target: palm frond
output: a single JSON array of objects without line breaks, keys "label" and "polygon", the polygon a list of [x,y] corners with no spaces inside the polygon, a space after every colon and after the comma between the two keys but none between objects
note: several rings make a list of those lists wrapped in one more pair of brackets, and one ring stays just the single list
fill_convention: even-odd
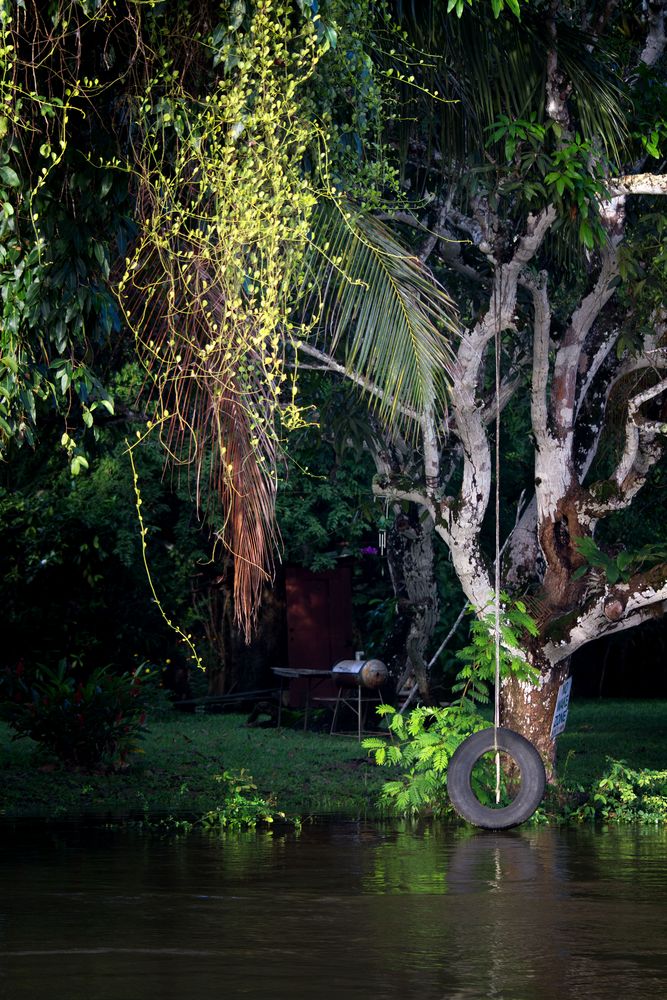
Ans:
[{"label": "palm frond", "polygon": [[198,260],[177,271],[151,245],[138,246],[131,280],[125,284],[122,302],[130,324],[136,335],[138,356],[147,374],[145,396],[155,402],[155,420],[171,467],[193,471],[197,505],[221,541],[234,555],[234,615],[249,638],[260,602],[262,587],[272,573],[274,552],[278,542],[275,515],[277,444],[273,426],[274,406],[270,390],[262,376],[262,357],[248,349],[247,331],[235,342],[233,327],[228,340],[211,339],[211,322],[217,319],[221,326],[225,310],[224,291],[214,285]]},{"label": "palm frond", "polygon": [[[486,143],[485,129],[502,113],[512,118],[528,117],[531,111],[543,117],[546,101],[546,56],[553,43],[544,14],[523,6],[521,21],[511,17],[493,18],[490,5],[478,4],[465,10],[461,19],[447,13],[445,3],[399,4],[401,25],[406,29],[409,41],[402,57],[418,62],[422,55],[431,75],[424,83],[451,103],[439,103],[439,114],[432,116],[438,133],[432,137],[443,155],[443,167],[479,160]],[[573,106],[577,128],[584,137],[601,142],[611,159],[617,159],[627,138],[626,118],[629,106],[623,83],[615,73],[614,55],[599,38],[594,43],[587,32],[564,19],[558,23],[558,63],[573,86]],[[422,137],[431,117],[424,109],[429,98],[413,88],[398,128]],[[408,138],[398,142],[405,147]]]},{"label": "palm frond", "polygon": [[431,406],[446,408],[447,375],[452,359],[452,343],[459,329],[456,306],[420,259],[405,247],[389,227],[377,219],[357,213],[344,201],[334,200],[323,203],[315,214],[311,246],[305,260],[306,314],[315,319],[313,339],[323,350],[341,359],[347,370],[374,387],[368,398],[385,423],[395,422],[409,432],[405,411],[421,414]]}]

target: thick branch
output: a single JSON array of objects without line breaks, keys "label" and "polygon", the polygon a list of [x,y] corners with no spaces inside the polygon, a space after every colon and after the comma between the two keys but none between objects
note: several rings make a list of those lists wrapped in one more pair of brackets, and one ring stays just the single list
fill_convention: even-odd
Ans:
[{"label": "thick branch", "polygon": [[667,367],[667,348],[661,345],[667,332],[667,311],[663,308],[656,310],[652,318],[655,325],[653,332],[645,336],[642,354],[627,354],[619,366],[617,359],[610,356],[620,331],[616,328],[604,335],[595,352],[579,393],[577,405],[577,426],[588,431],[578,435],[579,454],[576,462],[580,482],[584,481],[597,452],[608,401],[618,383],[629,376],[648,369],[663,370]]},{"label": "thick branch", "polygon": [[641,355],[628,358],[610,377],[605,378],[606,372],[602,369],[596,393],[590,393],[589,406],[594,406],[596,415],[586,414],[586,421],[594,431],[588,445],[582,449],[577,462],[579,481],[583,482],[591,467],[599,446],[604,419],[604,413],[611,394],[620,381],[633,374],[650,369],[655,370],[667,368],[667,348],[659,348]]},{"label": "thick branch", "polygon": [[556,210],[552,205],[536,216],[528,216],[525,235],[521,239],[512,258],[508,263],[497,267],[489,302],[489,309],[481,320],[469,331],[463,335],[453,376],[454,382],[464,385],[466,390],[470,393],[473,404],[486,344],[498,333],[514,326],[517,287],[521,273],[538,251],[549,229],[556,218]]},{"label": "thick branch", "polygon": [[549,118],[565,129],[570,129],[570,117],[567,105],[567,100],[571,91],[572,87],[558,67],[558,49],[557,28],[555,15],[559,5],[555,2],[551,6],[550,16],[547,21],[547,27],[550,38],[550,45],[547,53],[546,70],[546,112]]},{"label": "thick branch", "polygon": [[[587,643],[604,635],[614,633],[632,628],[651,618],[662,617],[667,607],[667,566],[663,565],[634,578],[626,584],[617,585],[599,598],[593,606],[582,613],[567,630],[562,639],[552,640],[546,644],[543,651],[552,666],[570,656],[574,651]],[[610,617],[609,612],[610,603],[620,608]]]},{"label": "thick branch", "polygon": [[511,537],[511,542],[506,560],[506,570],[505,579],[506,585],[515,591],[524,591],[530,584],[534,584],[540,577],[543,564],[537,536],[537,500],[534,496],[521,515]]},{"label": "thick branch", "polygon": [[646,65],[653,66],[664,52],[666,43],[665,26],[665,13],[667,5],[664,0],[649,0],[648,7],[648,32],[645,46],[639,59]]},{"label": "thick branch", "polygon": [[603,255],[602,267],[594,288],[582,301],[573,314],[556,356],[550,400],[551,423],[548,427],[542,409],[545,405],[545,353],[548,349],[547,304],[545,293],[538,289],[534,292],[535,310],[535,335],[534,378],[536,385],[532,415],[537,443],[535,455],[535,480],[540,543],[550,569],[558,574],[561,587],[567,587],[567,573],[561,565],[561,546],[554,541],[553,528],[564,516],[560,505],[575,484],[574,449],[575,405],[577,381],[583,347],[593,322],[615,290],[608,285],[616,271],[616,252],[612,246]]},{"label": "thick branch", "polygon": [[662,433],[667,432],[667,427],[664,423],[657,425],[643,421],[639,423],[639,409],[642,404],[654,398],[667,390],[667,379],[664,379],[656,385],[639,393],[628,402],[628,414],[626,426],[626,442],[623,455],[613,477],[621,491],[625,491],[626,485],[637,460],[639,452],[641,434],[649,435],[652,440],[658,431]]},{"label": "thick branch", "polygon": [[612,244],[603,251],[601,269],[594,287],[574,312],[556,357],[552,395],[552,416],[554,428],[559,439],[568,443],[567,452],[571,453],[575,416],[576,389],[582,351],[590,329],[603,308],[616,291],[612,283],[618,272],[618,257],[616,247]]},{"label": "thick branch", "polygon": [[667,195],[667,174],[639,173],[620,176],[609,180],[607,186],[611,198],[626,195]]},{"label": "thick branch", "polygon": [[480,404],[479,391],[487,345],[497,335],[514,325],[518,281],[526,264],[535,256],[556,216],[555,208],[549,207],[536,216],[529,217],[525,234],[519,242],[511,260],[496,269],[487,313],[472,329],[463,333],[452,375],[450,403],[454,424],[463,451],[463,473],[459,504],[442,509],[446,524],[436,521],[436,530],[445,537],[446,532],[453,564],[468,599],[478,608],[484,607],[492,591],[488,570],[479,547],[479,535],[489,500],[492,475],[491,457],[484,410]]},{"label": "thick branch", "polygon": [[581,384],[577,400],[576,409],[576,416],[577,418],[599,371],[617,342],[620,330],[616,327],[607,332],[595,350],[593,357],[589,360],[584,378]]},{"label": "thick branch", "polygon": [[486,255],[490,254],[492,249],[486,240],[482,225],[479,221],[463,214],[455,209],[448,212],[448,218],[450,222],[463,232],[468,234],[473,245]]},{"label": "thick branch", "polygon": [[663,443],[659,438],[667,434],[667,422],[645,420],[639,412],[641,406],[667,390],[667,378],[637,394],[629,401],[624,452],[606,487],[604,483],[591,488],[591,498],[582,502],[582,512],[590,517],[599,518],[612,512],[626,508],[645,483],[649,471],[663,454]]},{"label": "thick branch", "polygon": [[440,485],[440,450],[437,430],[433,415],[433,411],[430,407],[421,418],[421,434],[424,464],[424,471],[427,494],[432,498],[436,495]]},{"label": "thick branch", "polygon": [[534,311],[533,363],[531,391],[531,419],[538,449],[548,447],[547,412],[547,389],[549,370],[549,349],[551,316],[547,290],[547,272],[541,272],[538,282],[524,279],[524,283],[532,293]]},{"label": "thick branch", "polygon": [[378,476],[374,480],[372,489],[375,496],[398,502],[412,502],[429,511],[434,521],[436,516],[436,509],[434,504],[427,494],[411,484],[407,486],[404,476],[395,476],[387,474]]}]

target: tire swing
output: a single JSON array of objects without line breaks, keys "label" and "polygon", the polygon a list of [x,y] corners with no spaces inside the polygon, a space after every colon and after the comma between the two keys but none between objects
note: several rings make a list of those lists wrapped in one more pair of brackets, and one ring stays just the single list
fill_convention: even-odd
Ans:
[{"label": "tire swing", "polygon": [[[542,801],[546,782],[545,768],[541,756],[533,744],[516,732],[500,726],[500,565],[501,557],[499,524],[500,504],[499,478],[500,468],[499,436],[500,418],[500,337],[496,330],[495,353],[496,430],[495,455],[496,476],[495,493],[495,572],[494,595],[495,623],[495,676],[494,725],[471,735],[462,742],[452,756],[447,769],[447,788],[451,803],[460,816],[475,826],[490,830],[505,830],[523,823],[531,817]],[[480,758],[490,752],[494,752],[496,777],[495,792],[496,808],[481,803],[473,790],[472,780],[473,769]],[[507,754],[516,764],[520,772],[520,786],[516,795],[507,806],[499,806],[501,795],[500,752]]]},{"label": "tire swing", "polygon": [[[536,747],[522,736],[505,727],[494,727],[479,731],[470,736],[457,748],[449,763],[447,777],[447,789],[453,807],[465,820],[478,827],[490,830],[505,830],[525,822],[536,810],[543,798],[546,779],[544,765]],[[497,761],[499,752],[507,753],[520,769],[521,783],[518,793],[509,805],[496,808],[481,803],[474,793],[471,782],[472,772],[477,761],[487,752],[495,752]],[[497,802],[499,798],[497,785],[496,796]]]}]

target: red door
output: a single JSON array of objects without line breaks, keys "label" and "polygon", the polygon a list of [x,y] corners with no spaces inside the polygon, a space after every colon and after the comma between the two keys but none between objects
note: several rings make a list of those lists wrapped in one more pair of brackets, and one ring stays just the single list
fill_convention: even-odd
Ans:
[{"label": "red door", "polygon": [[[289,666],[297,669],[330,670],[339,660],[353,658],[351,573],[348,567],[339,567],[334,570],[317,573],[298,567],[286,567],[286,587]],[[306,682],[297,681],[290,684],[291,704],[302,703]],[[336,690],[332,682],[324,681],[313,694],[322,697],[335,696]]]}]

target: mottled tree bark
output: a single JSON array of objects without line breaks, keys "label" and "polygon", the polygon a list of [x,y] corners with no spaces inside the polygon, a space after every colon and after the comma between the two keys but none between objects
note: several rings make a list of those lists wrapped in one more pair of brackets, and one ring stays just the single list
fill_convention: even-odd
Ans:
[{"label": "mottled tree bark", "polygon": [[534,686],[511,677],[503,681],[501,697],[501,725],[511,729],[528,739],[539,751],[544,761],[548,780],[552,781],[555,775],[556,757],[556,740],[551,738],[551,726],[560,685],[566,680],[569,673],[569,658],[552,668],[547,667],[540,675],[538,684]]},{"label": "mottled tree bark", "polygon": [[[549,734],[559,686],[567,676],[570,655],[576,648],[604,634],[628,628],[667,611],[667,564],[611,586],[605,578],[597,591],[584,558],[578,547],[581,539],[591,542],[599,519],[629,506],[664,451],[667,431],[667,310],[664,303],[656,303],[647,331],[638,329],[636,310],[618,295],[626,200],[642,195],[667,196],[667,174],[639,172],[644,164],[625,163],[622,175],[607,178],[598,216],[606,238],[582,255],[582,273],[569,298],[550,266],[554,257],[544,246],[563,206],[548,205],[527,217],[523,230],[507,235],[507,220],[498,216],[488,197],[466,195],[457,209],[455,185],[430,206],[426,239],[418,256],[424,263],[443,241],[441,265],[475,284],[468,321],[455,342],[449,376],[449,411],[437,417],[427,390],[421,413],[402,413],[413,422],[420,439],[419,460],[379,462],[374,492],[394,505],[410,503],[422,510],[447,549],[464,593],[480,617],[486,615],[494,597],[493,552],[483,546],[494,474],[489,428],[521,381],[520,357],[530,366],[530,439],[534,447],[533,496],[513,533],[502,567],[501,588],[524,598],[539,627],[539,636],[525,643],[524,657],[539,668],[539,680],[534,686],[509,678],[502,689],[502,722],[536,744],[553,778],[556,748]],[[572,86],[559,56],[558,5],[545,10],[549,40],[545,60],[545,112],[568,142]],[[611,391],[641,371],[641,379],[626,397],[625,439],[614,470],[604,482],[589,482],[608,414]],[[638,60],[652,66],[665,53],[665,0],[651,0],[645,5],[647,37]],[[422,608],[423,565],[415,548],[414,609]],[[637,328],[637,346],[628,350],[621,335],[623,324]],[[408,634],[405,641],[419,670],[420,645]],[[427,631],[431,619],[414,614],[414,634]],[[402,551],[397,579],[406,591],[408,572]],[[611,2],[593,28],[600,32],[612,14]],[[552,316],[552,303],[558,302],[557,323]],[[446,241],[459,241],[453,250]]]},{"label": "mottled tree bark", "polygon": [[387,554],[397,606],[396,625],[392,636],[396,651],[389,664],[391,674],[398,692],[412,674],[418,686],[421,698],[427,704],[430,700],[430,679],[426,661],[428,647],[438,620],[439,609],[434,567],[433,524],[430,518],[419,518],[418,509],[412,504],[409,516],[402,512],[398,514],[388,540]]},{"label": "mottled tree bark", "polygon": [[[426,660],[427,650],[438,619],[438,595],[435,574],[433,536],[433,520],[422,506],[409,500],[389,506],[394,516],[393,524],[387,534],[387,561],[396,602],[396,615],[391,633],[387,637],[385,646],[390,674],[395,690],[399,692],[411,675],[418,684],[420,695],[424,701],[430,701],[430,683]],[[407,480],[419,474],[414,452],[399,436],[389,434],[376,420],[374,424],[373,457],[379,476],[383,478],[401,477]]]}]

